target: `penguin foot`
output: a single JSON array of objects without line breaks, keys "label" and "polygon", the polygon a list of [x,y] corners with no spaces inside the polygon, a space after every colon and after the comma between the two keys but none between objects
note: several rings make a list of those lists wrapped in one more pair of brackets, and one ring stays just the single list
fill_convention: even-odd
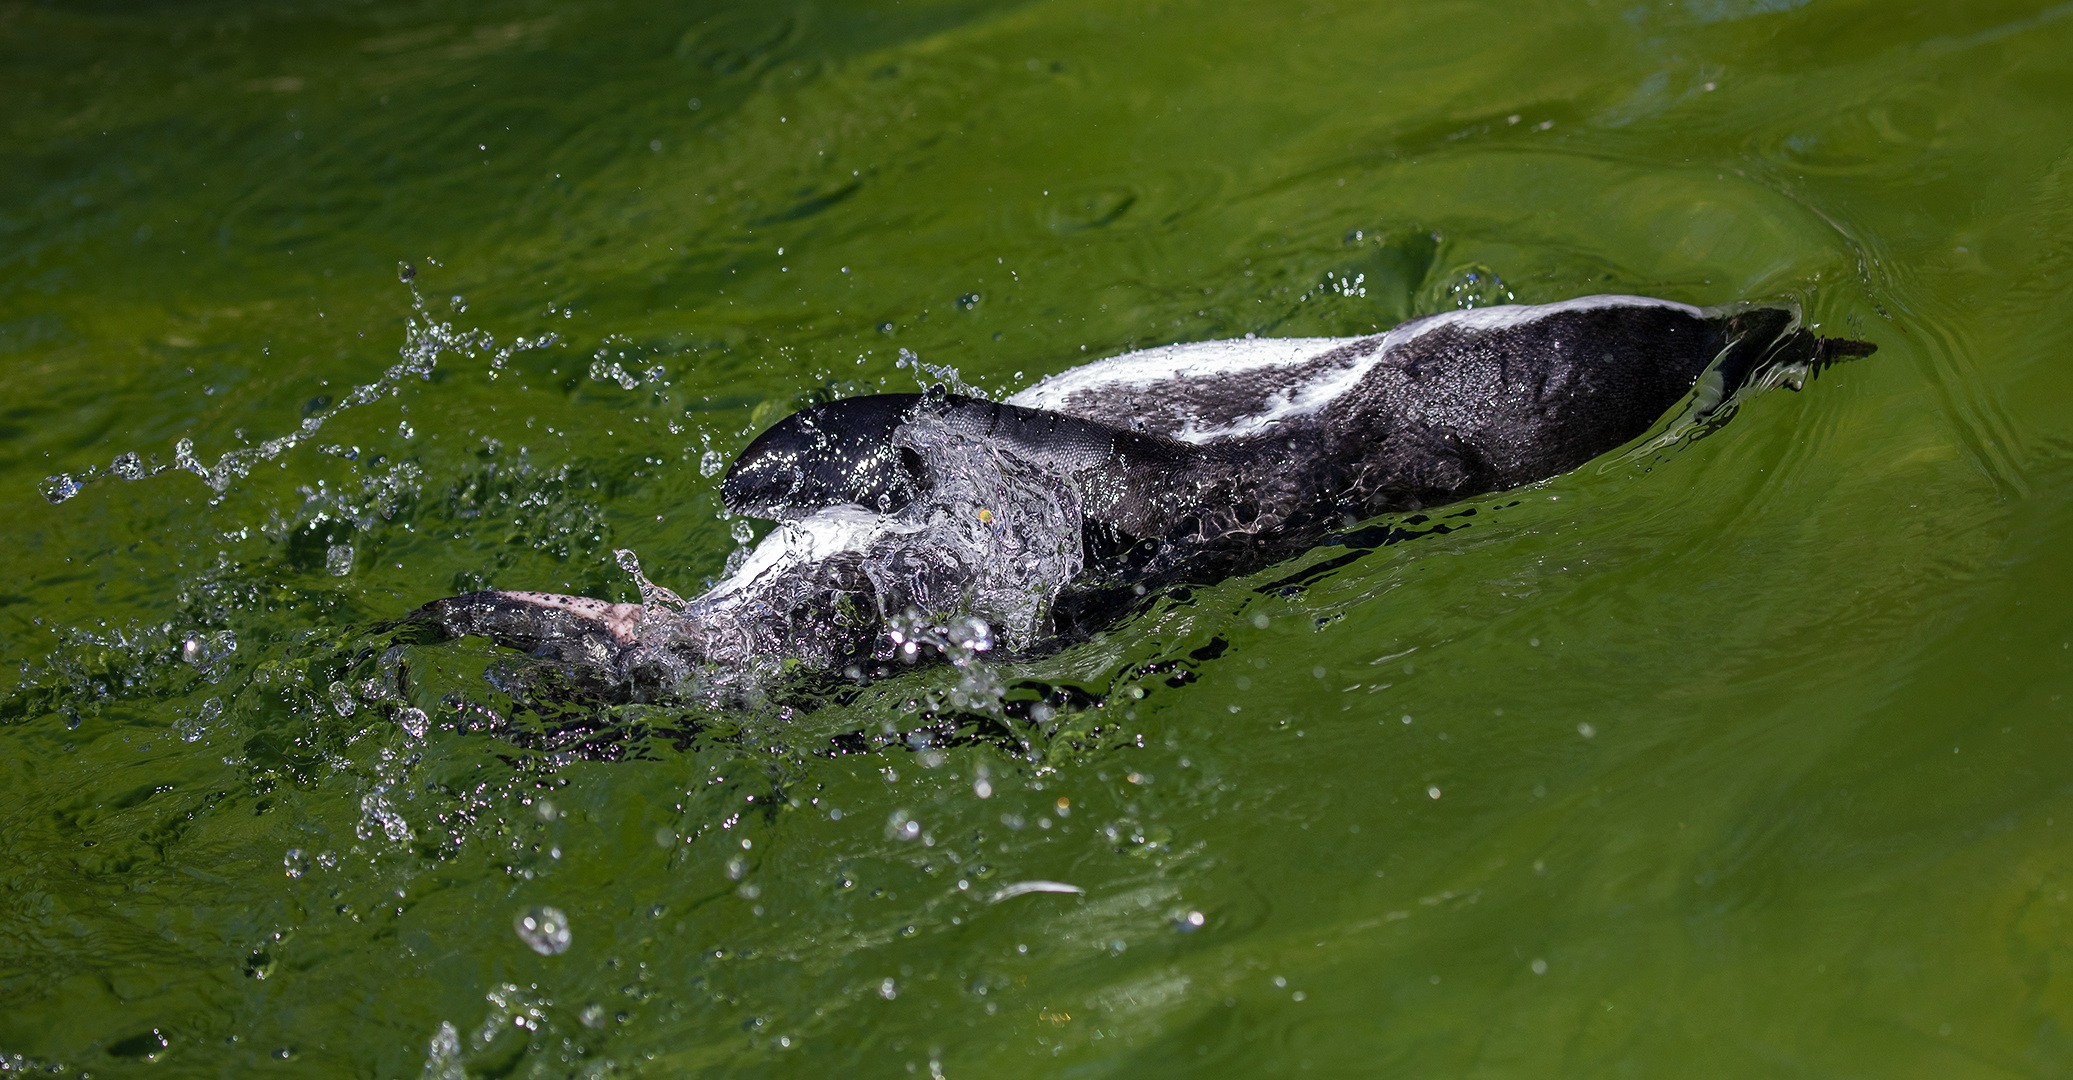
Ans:
[{"label": "penguin foot", "polygon": [[429,631],[442,640],[473,635],[486,637],[497,644],[537,656],[577,664],[612,667],[623,652],[637,644],[644,609],[638,604],[607,602],[590,598],[545,593],[489,590],[438,600],[421,607],[393,625],[396,629]]}]

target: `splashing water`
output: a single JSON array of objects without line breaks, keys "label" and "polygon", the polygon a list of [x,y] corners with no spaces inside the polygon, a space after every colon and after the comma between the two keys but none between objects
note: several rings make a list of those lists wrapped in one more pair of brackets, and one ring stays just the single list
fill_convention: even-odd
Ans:
[{"label": "splashing water", "polygon": [[[493,379],[515,353],[556,345],[561,339],[553,332],[537,338],[516,337],[508,346],[499,347],[493,335],[479,328],[461,330],[432,316],[420,293],[410,285],[414,317],[407,321],[404,343],[399,350],[400,360],[374,381],[356,387],[331,406],[302,420],[298,429],[252,446],[225,451],[212,466],[198,457],[193,438],[183,436],[175,442],[172,464],[150,464],[134,450],[117,455],[107,467],[46,477],[38,487],[45,500],[53,504],[65,502],[95,481],[111,476],[132,482],[175,470],[193,473],[220,494],[259,465],[277,458],[316,435],[330,419],[347,410],[400,394],[403,383],[412,376],[429,382],[440,354],[449,352],[471,357],[483,352],[491,353],[490,368]],[[465,304],[455,304],[456,311],[465,310]],[[407,425],[398,427],[409,438]],[[408,285],[412,274],[402,276]]]},{"label": "splashing water", "polygon": [[917,353],[903,347],[899,351],[894,365],[900,369],[913,371],[917,382],[925,388],[930,385],[929,380],[933,379],[945,384],[950,392],[983,400],[992,400],[991,396],[979,388],[965,382],[957,368],[950,365],[931,364],[923,361]]},{"label": "splashing water", "polygon": [[901,425],[894,444],[919,455],[934,483],[929,493],[891,514],[842,505],[779,524],[730,577],[688,602],[646,580],[632,551],[619,551],[620,565],[637,579],[647,608],[638,643],[624,662],[627,670],[671,686],[701,672],[720,686],[748,681],[789,664],[825,669],[864,655],[883,661],[914,662],[931,648],[963,672],[958,693],[965,708],[997,709],[1003,689],[979,661],[983,653],[1032,646],[1044,633],[1052,603],[1083,568],[1081,497],[1071,482],[993,442],[954,431],[926,414]]}]

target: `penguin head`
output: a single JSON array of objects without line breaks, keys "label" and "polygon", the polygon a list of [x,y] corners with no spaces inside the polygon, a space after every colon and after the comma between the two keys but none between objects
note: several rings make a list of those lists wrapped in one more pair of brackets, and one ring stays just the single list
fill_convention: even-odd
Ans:
[{"label": "penguin head", "polygon": [[779,422],[753,440],[728,470],[720,485],[723,504],[732,513],[777,520],[803,516],[830,506],[853,504],[882,513],[896,512],[928,488],[926,477],[914,452],[894,445],[893,435],[919,402],[919,394],[889,394],[853,398],[812,406]]}]

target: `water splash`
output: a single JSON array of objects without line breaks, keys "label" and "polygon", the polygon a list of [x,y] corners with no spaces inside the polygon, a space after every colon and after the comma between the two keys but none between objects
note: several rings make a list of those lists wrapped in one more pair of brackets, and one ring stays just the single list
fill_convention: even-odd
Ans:
[{"label": "water splash", "polygon": [[[477,327],[463,330],[433,317],[415,286],[410,286],[414,316],[408,320],[399,360],[374,381],[355,387],[330,407],[303,419],[297,429],[251,446],[225,451],[211,465],[198,456],[193,438],[183,436],[174,443],[172,463],[164,465],[130,450],[116,456],[108,466],[46,477],[39,485],[40,494],[51,504],[66,502],[91,483],[111,476],[133,482],[176,470],[193,473],[220,494],[260,464],[271,461],[314,437],[330,419],[350,409],[397,395],[412,375],[429,382],[441,353],[453,353],[470,358],[488,352],[492,377],[518,352],[548,347],[561,341],[553,332],[537,338],[518,337],[501,348],[490,333]],[[399,424],[397,432],[407,439],[411,433],[407,424]],[[413,271],[400,275],[407,285],[414,275]],[[328,451],[345,455],[345,448],[327,447]]]},{"label": "water splash", "polygon": [[429,1042],[427,1057],[423,1072],[425,1080],[466,1080],[467,1073],[463,1064],[459,1033],[451,1022],[443,1020]]},{"label": "water splash", "polygon": [[994,400],[985,391],[964,381],[958,369],[950,365],[931,364],[923,361],[917,354],[903,347],[899,351],[895,363],[896,368],[913,371],[918,384],[928,389],[931,379],[947,385],[950,392],[982,400]]},{"label": "water splash", "polygon": [[1463,310],[1516,303],[1516,296],[1504,280],[1490,268],[1479,263],[1470,263],[1456,268],[1450,273],[1428,285],[1417,301],[1418,310],[1425,311]]},{"label": "water splash", "polygon": [[955,431],[927,414],[901,425],[894,444],[918,455],[933,482],[929,492],[895,513],[878,513],[856,506],[835,507],[777,525],[729,577],[689,602],[645,580],[631,552],[619,552],[620,563],[640,584],[644,600],[664,613],[645,613],[639,643],[624,662],[649,678],[682,679],[699,671],[719,685],[739,684],[788,665],[828,669],[858,657],[909,662],[939,653],[961,671],[960,685],[953,695],[960,707],[996,712],[1004,690],[979,658],[989,651],[1032,646],[1046,630],[1051,604],[1083,567],[1081,498],[1071,482],[995,443]]}]

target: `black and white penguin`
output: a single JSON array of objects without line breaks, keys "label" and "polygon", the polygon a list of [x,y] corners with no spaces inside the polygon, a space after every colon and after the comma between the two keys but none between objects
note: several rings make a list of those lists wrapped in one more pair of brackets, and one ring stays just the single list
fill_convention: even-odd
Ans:
[{"label": "black and white penguin", "polygon": [[[535,593],[483,592],[432,603],[411,618],[451,634],[481,633],[520,649],[609,671],[663,636],[678,655],[735,661],[760,648],[797,649],[791,661],[826,667],[887,652],[886,621],[903,613],[1023,618],[1023,642],[1070,628],[1047,625],[1060,594],[1239,573],[1308,548],[1332,530],[1377,514],[1426,508],[1551,478],[1636,439],[1683,400],[1701,420],[1741,390],[1802,379],[1831,362],[1872,353],[1870,343],[1812,335],[1791,307],[1738,304],[1709,309],[1639,296],[1592,296],[1548,305],[1491,307],[1423,316],[1376,335],[1351,338],[1252,338],[1166,346],[1100,360],[1049,377],[1000,403],[940,391],[858,397],[807,408],[778,423],[749,444],[722,480],[722,498],[730,512],[782,522],[740,570],[703,597],[658,616],[638,606]],[[1077,549],[1047,560],[1025,558],[1028,536],[990,523],[937,555],[923,543],[930,529],[966,527],[947,488],[970,480],[935,449],[954,442],[1019,476],[991,481],[1034,493],[1039,518],[1077,530]],[[1045,593],[1003,615],[974,598],[972,582],[1024,563],[1037,566],[1001,594]],[[786,635],[776,625],[833,631]],[[1082,626],[1088,605],[1067,605]]]}]

